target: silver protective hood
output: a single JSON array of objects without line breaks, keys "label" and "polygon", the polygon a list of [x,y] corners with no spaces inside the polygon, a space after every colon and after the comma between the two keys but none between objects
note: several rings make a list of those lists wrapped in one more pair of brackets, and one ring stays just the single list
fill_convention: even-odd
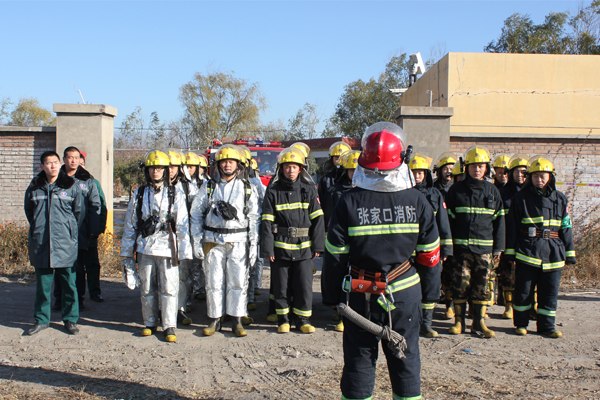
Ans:
[{"label": "silver protective hood", "polygon": [[357,167],[352,181],[353,185],[368,190],[382,192],[395,192],[411,188],[415,185],[414,178],[406,163],[402,163],[401,166],[394,170],[383,172],[379,171],[377,172],[361,167],[359,163]]}]

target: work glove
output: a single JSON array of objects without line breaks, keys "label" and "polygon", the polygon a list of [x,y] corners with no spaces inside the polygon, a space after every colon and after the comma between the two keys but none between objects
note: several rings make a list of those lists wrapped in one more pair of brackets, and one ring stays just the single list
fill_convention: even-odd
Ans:
[{"label": "work glove", "polygon": [[258,247],[256,243],[252,243],[250,244],[249,255],[249,260],[251,265],[253,265],[256,261],[258,253]]},{"label": "work glove", "polygon": [[576,258],[574,257],[567,257],[566,260],[566,264],[569,265],[575,265],[576,263]]},{"label": "work glove", "polygon": [[121,264],[123,269],[123,273],[124,281],[128,288],[132,290],[139,286],[139,277],[136,266],[134,258],[128,257],[122,260]]},{"label": "work glove", "polygon": [[204,256],[203,246],[201,242],[198,242],[198,245],[194,245],[193,248],[193,252],[194,258],[203,261],[204,259],[205,254]]}]

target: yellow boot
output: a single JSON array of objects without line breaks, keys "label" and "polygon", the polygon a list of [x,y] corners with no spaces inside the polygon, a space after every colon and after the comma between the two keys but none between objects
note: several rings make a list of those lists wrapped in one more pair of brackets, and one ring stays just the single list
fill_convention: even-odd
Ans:
[{"label": "yellow boot", "polygon": [[173,328],[167,328],[165,332],[165,340],[168,342],[176,342],[177,339]]},{"label": "yellow boot", "polygon": [[344,331],[344,323],[343,321],[339,321],[335,326],[334,329],[335,331],[342,332]]},{"label": "yellow boot", "polygon": [[212,320],[208,327],[203,329],[203,332],[204,336],[211,336],[215,334],[215,332],[220,331],[221,327],[221,323],[220,318],[217,318]]},{"label": "yellow boot", "polygon": [[234,332],[237,337],[243,337],[247,336],[247,331],[243,328],[242,321],[242,317],[233,317],[232,327],[232,331]]},{"label": "yellow boot", "polygon": [[505,306],[505,310],[502,316],[505,319],[513,319],[513,311],[512,302],[513,300],[512,295],[512,291],[505,290],[504,292]]},{"label": "yellow boot", "polygon": [[459,304],[455,299],[454,303],[455,317],[455,323],[449,330],[449,334],[460,334],[464,332],[465,328],[466,302],[462,301]]},{"label": "yellow boot", "polygon": [[486,313],[486,309],[487,309],[486,305],[474,303],[473,312],[474,315],[473,322],[471,329],[472,333],[482,332],[485,338],[491,338],[495,337],[495,332],[489,329],[485,324],[484,316]]},{"label": "yellow boot", "polygon": [[278,321],[278,317],[277,314],[270,314],[269,316],[268,314],[267,321],[272,322],[276,322]]}]

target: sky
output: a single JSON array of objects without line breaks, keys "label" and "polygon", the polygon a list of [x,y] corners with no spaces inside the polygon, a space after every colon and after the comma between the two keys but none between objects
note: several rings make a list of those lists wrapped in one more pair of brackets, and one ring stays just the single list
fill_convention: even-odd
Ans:
[{"label": "sky", "polygon": [[499,37],[504,20],[516,12],[529,15],[538,25],[549,12],[576,11],[579,1],[329,1],[206,2],[202,1],[126,1],[16,2],[0,0],[0,39],[0,100],[8,97],[15,103],[20,97],[36,97],[45,108],[52,109],[53,103],[81,103],[80,90],[86,103],[111,105],[118,109],[115,127],[139,106],[147,117],[155,110],[163,122],[179,118],[184,111],[178,100],[179,87],[191,80],[196,72],[205,73],[209,70],[234,71],[236,77],[259,84],[270,105],[261,117],[263,123],[280,119],[286,123],[306,103],[315,104],[323,121],[331,116],[346,85],[359,79],[367,80],[380,74],[391,56],[402,53],[421,52],[424,60],[429,58],[433,48],[443,48],[446,52],[482,52],[485,45]]}]

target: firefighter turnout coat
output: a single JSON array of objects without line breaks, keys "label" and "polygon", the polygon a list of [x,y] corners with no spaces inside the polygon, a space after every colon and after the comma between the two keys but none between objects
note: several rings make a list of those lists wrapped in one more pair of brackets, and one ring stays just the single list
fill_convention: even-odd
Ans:
[{"label": "firefighter turnout coat", "polygon": [[528,185],[513,196],[507,219],[507,247],[505,254],[509,259],[518,261],[534,267],[541,268],[545,271],[562,269],[565,265],[565,261],[575,264],[575,250],[573,240],[572,225],[566,196],[561,192],[551,188],[545,196],[540,195],[535,187]]}]

